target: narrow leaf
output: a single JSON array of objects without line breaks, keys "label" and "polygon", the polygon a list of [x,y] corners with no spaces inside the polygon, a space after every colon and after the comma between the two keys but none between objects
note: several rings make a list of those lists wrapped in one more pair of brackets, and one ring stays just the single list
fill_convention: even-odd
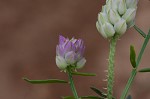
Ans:
[{"label": "narrow leaf", "polygon": [[150,72],[150,68],[145,68],[140,70],[138,71],[140,72]]},{"label": "narrow leaf", "polygon": [[147,36],[150,38],[150,28]]},{"label": "narrow leaf", "polygon": [[146,34],[140,29],[135,25],[134,26],[135,30],[141,34],[144,38],[146,38]]},{"label": "narrow leaf", "polygon": [[54,83],[68,83],[68,82],[64,80],[54,79],[40,80],[30,80],[26,78],[23,78],[24,80],[30,83],[35,84],[41,84]]},{"label": "narrow leaf", "polygon": [[136,68],[136,54],[133,46],[131,44],[130,49],[130,59],[131,65],[134,67],[132,68]]},{"label": "narrow leaf", "polygon": [[107,95],[98,89],[94,87],[90,87],[92,90],[100,96],[104,98],[107,98]]},{"label": "narrow leaf", "polygon": [[[103,99],[103,98],[106,99],[107,97],[107,95],[105,93],[94,87],[90,87],[93,91],[99,95],[101,99],[102,98]],[[111,98],[114,99],[115,99],[115,97]]]},{"label": "narrow leaf", "polygon": [[106,98],[101,98],[97,96],[82,96],[81,99],[104,99]]},{"label": "narrow leaf", "polygon": [[125,99],[132,99],[131,95],[127,95],[129,96]]},{"label": "narrow leaf", "polygon": [[97,75],[92,73],[88,73],[76,72],[72,72],[72,75],[76,75],[85,76],[95,76]]}]

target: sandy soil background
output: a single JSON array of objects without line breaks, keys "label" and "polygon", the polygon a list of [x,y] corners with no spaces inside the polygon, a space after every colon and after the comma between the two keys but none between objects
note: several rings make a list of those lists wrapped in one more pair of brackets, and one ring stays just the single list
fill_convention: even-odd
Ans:
[{"label": "sandy soil background", "polygon": [[[95,25],[97,19],[97,15],[105,1],[103,0],[0,0],[0,99],[60,99],[60,96],[72,95],[69,85],[57,84],[36,85],[32,85],[22,80],[22,77],[26,76],[31,79],[39,79],[56,78],[63,79],[67,80],[67,76],[63,73],[56,67],[55,60],[55,52],[56,44],[58,44],[58,37],[60,34],[70,38],[72,37],[81,38],[84,40],[86,47],[85,56],[87,60],[86,67],[79,71],[88,72],[94,72],[98,75],[95,77],[75,77],[75,81],[78,92],[80,96],[85,95],[97,95],[91,91],[89,87],[91,86],[95,86],[101,89],[106,86],[106,82],[103,82],[102,79],[106,78],[104,71],[107,69],[107,62],[109,47],[108,41],[101,37],[97,31]],[[117,47],[116,59],[115,74],[115,84],[114,95],[119,99],[119,98],[131,71],[131,66],[129,60],[129,47],[132,43],[134,45],[137,53],[138,53],[141,47],[142,43],[144,39],[132,28],[126,32],[126,33],[119,41]],[[150,99],[150,73],[143,74],[138,74],[135,79],[132,87],[130,91],[134,99]],[[140,0],[136,19],[136,23],[143,31],[147,33],[150,26],[150,0]],[[150,43],[149,43],[146,50],[140,65],[140,68],[150,66]]]}]

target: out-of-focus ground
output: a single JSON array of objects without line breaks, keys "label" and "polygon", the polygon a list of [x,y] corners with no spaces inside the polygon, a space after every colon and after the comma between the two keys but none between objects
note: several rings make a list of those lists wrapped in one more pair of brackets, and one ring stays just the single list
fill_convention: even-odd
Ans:
[{"label": "out-of-focus ground", "polygon": [[[60,34],[70,38],[72,37],[81,38],[84,40],[86,47],[85,56],[87,60],[86,67],[79,71],[88,72],[94,72],[98,75],[95,77],[75,77],[75,81],[78,93],[80,96],[85,95],[97,95],[91,91],[89,87],[91,86],[95,86],[101,89],[106,86],[106,82],[101,81],[106,78],[104,71],[107,69],[107,62],[109,47],[108,41],[101,37],[97,31],[95,25],[97,19],[97,15],[105,1],[99,0],[0,0],[0,99],[60,99],[60,96],[72,95],[69,85],[57,84],[36,85],[32,85],[22,80],[22,77],[26,76],[31,79],[41,79],[56,78],[63,79],[67,80],[67,76],[56,67],[55,60],[55,48],[58,43],[58,37]],[[142,43],[144,39],[132,28],[126,32],[126,33],[119,41],[117,47],[116,59],[115,74],[115,84],[114,95],[119,99],[119,98],[131,71],[131,66],[129,60],[129,47],[131,44],[135,46],[136,52],[138,53],[141,47]],[[150,99],[150,73],[146,73],[144,74],[137,74],[132,87],[130,91],[134,99]],[[150,26],[150,0],[140,0],[136,19],[136,23],[143,31],[147,33]],[[141,63],[140,68],[150,66],[150,42],[147,47]]]}]

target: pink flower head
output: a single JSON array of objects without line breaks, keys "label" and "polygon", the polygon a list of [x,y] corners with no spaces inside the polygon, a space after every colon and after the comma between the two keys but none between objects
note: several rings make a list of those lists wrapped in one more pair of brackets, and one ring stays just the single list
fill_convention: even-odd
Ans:
[{"label": "pink flower head", "polygon": [[69,40],[69,39],[64,37],[60,35],[59,38],[59,43],[56,48],[56,63],[59,68],[64,70],[68,67],[66,66],[71,66],[75,68],[76,69],[82,68],[84,65],[86,61],[84,57],[83,56],[85,48],[84,44],[82,39],[77,39],[73,38]]}]

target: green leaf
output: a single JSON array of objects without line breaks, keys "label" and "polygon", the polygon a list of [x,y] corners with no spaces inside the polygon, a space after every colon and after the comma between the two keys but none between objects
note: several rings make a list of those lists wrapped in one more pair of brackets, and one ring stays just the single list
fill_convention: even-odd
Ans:
[{"label": "green leaf", "polygon": [[147,36],[150,38],[150,28]]},{"label": "green leaf", "polygon": [[[94,87],[90,87],[92,90],[100,96],[100,99],[106,99],[107,97],[107,95],[105,93]],[[115,97],[111,98],[114,99],[115,99]]]},{"label": "green leaf", "polygon": [[98,89],[94,87],[90,87],[92,90],[100,96],[104,98],[107,98],[107,95]]},{"label": "green leaf", "polygon": [[66,97],[62,97],[62,99],[75,99],[75,97],[71,96],[64,96]]},{"label": "green leaf", "polygon": [[131,44],[130,49],[130,61],[134,69],[135,67],[136,69],[136,54],[133,46]]},{"label": "green leaf", "polygon": [[150,68],[145,68],[140,70],[138,71],[140,72],[150,72]]},{"label": "green leaf", "polygon": [[64,80],[54,79],[40,80],[30,80],[26,78],[23,78],[24,80],[30,83],[35,84],[41,84],[54,83],[68,83],[68,82]]},{"label": "green leaf", "polygon": [[82,96],[81,99],[104,99],[106,98],[101,98],[97,96]]},{"label": "green leaf", "polygon": [[97,75],[92,73],[88,73],[76,72],[72,72],[72,75],[76,75],[85,76],[95,76]]},{"label": "green leaf", "polygon": [[125,99],[132,99],[131,95],[127,95],[129,96]]},{"label": "green leaf", "polygon": [[135,25],[134,26],[135,30],[141,34],[144,38],[146,38],[146,34],[140,29]]}]

